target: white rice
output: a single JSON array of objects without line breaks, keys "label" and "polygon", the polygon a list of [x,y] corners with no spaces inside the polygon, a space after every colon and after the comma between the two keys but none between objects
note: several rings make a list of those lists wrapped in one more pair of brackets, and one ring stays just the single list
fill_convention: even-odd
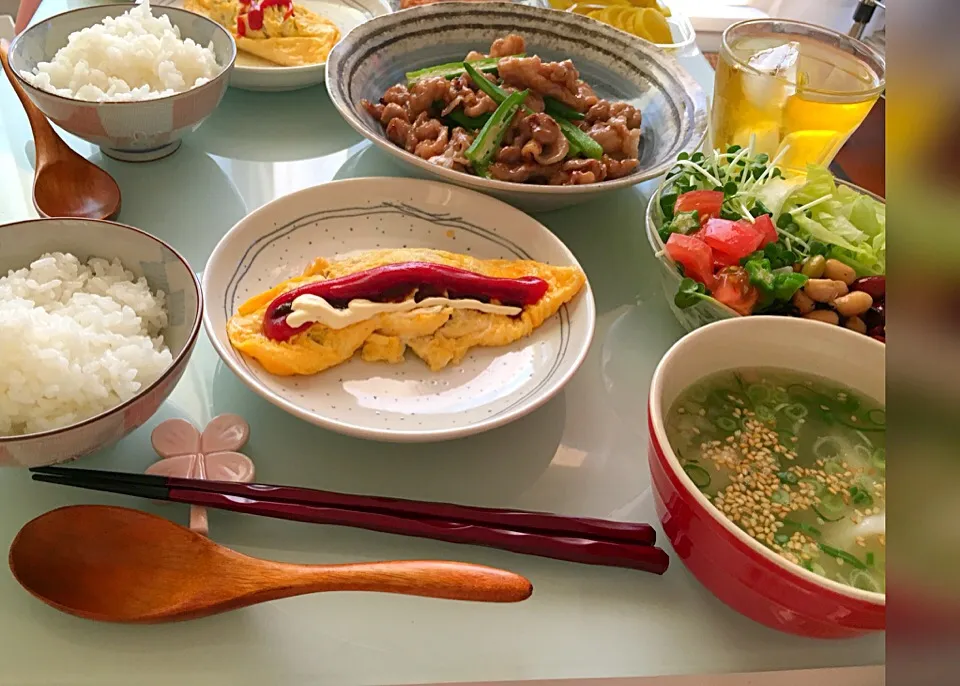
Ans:
[{"label": "white rice", "polygon": [[21,71],[22,77],[30,84],[45,91],[69,98],[97,102],[139,101],[169,96],[207,83],[223,69],[217,63],[212,44],[202,47],[189,38],[181,41],[179,28],[172,25],[167,15],[153,17],[148,1],[115,18],[107,17],[100,23],[70,34],[67,45],[58,50],[51,62],[39,62],[32,72]]},{"label": "white rice", "polygon": [[84,265],[72,254],[45,254],[29,266],[0,277],[0,436],[38,432],[73,424],[122,403],[159,378],[172,363],[172,356],[160,332],[168,325],[163,291],[152,293],[144,278],[137,279],[117,260],[91,259]]}]

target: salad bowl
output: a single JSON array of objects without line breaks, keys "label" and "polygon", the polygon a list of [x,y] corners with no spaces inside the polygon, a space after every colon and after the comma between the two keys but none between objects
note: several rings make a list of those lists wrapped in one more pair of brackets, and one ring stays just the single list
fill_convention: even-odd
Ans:
[{"label": "salad bowl", "polygon": [[[833,211],[847,220],[854,204],[866,199],[877,205],[879,217],[885,215],[885,200],[874,193],[831,175],[824,168],[812,168],[809,173],[797,170],[781,170],[777,178],[768,172],[767,180],[773,179],[778,187],[757,190],[745,202],[753,207],[756,200],[784,204],[791,193],[796,192],[798,197],[809,198],[812,206],[804,212],[813,223],[807,225],[816,232],[821,251],[829,258],[833,239],[843,243],[850,235],[833,235],[828,227],[836,225],[828,212]],[[690,282],[667,251],[663,235],[668,219],[666,214],[676,202],[678,176],[668,176],[651,197],[646,209],[645,225],[648,242],[657,260],[663,291],[671,310],[679,322],[688,332],[711,323],[743,316],[738,311],[717,299],[687,292]],[[885,260],[885,225],[881,220],[880,237],[864,234],[865,250],[871,252],[871,259]],[[800,243],[804,241],[788,235],[789,244],[784,240],[785,232],[776,226],[770,227],[778,232],[776,247],[794,250],[802,260],[806,251]],[[795,314],[787,302],[766,314]],[[850,232],[858,232],[857,228],[842,221],[838,224]],[[858,277],[876,273],[876,266],[871,266],[872,271],[857,270]],[[871,330],[877,324],[876,313],[870,313]],[[771,222],[779,220],[779,205]],[[872,249],[874,242],[882,246],[879,251]],[[802,200],[791,203],[803,209]],[[811,237],[803,234],[809,243]],[[829,194],[830,202],[824,200]]]}]

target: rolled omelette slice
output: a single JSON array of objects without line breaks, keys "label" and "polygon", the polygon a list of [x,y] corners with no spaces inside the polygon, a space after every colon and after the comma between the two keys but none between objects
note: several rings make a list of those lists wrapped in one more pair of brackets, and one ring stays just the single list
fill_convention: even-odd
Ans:
[{"label": "rolled omelette slice", "polygon": [[298,4],[292,4],[292,12],[285,5],[272,5],[262,10],[262,26],[258,29],[251,28],[249,11],[259,9],[256,2],[243,3],[238,0],[185,0],[185,8],[213,19],[229,30],[234,37],[239,50],[281,66],[304,66],[323,63],[340,37],[340,32],[334,23]]},{"label": "rolled omelette slice", "polygon": [[340,35],[336,27],[332,27],[332,35],[327,41],[316,37],[285,37],[262,40],[250,38],[235,38],[238,49],[278,65],[290,67],[313,65],[324,63]]},{"label": "rolled omelette slice", "polygon": [[[365,361],[401,363],[408,348],[435,371],[460,362],[471,348],[505,346],[529,335],[579,293],[587,279],[578,267],[557,267],[528,260],[482,260],[460,254],[424,249],[387,249],[361,252],[333,261],[318,257],[303,273],[243,303],[227,325],[228,337],[234,348],[257,361],[270,373],[283,376],[315,374],[348,360],[358,352]],[[341,329],[333,329],[319,323],[285,341],[272,340],[262,333],[263,321],[268,305],[280,294],[308,283],[335,278],[389,264],[404,262],[429,262],[449,265],[491,277],[508,278],[535,276],[547,282],[548,290],[540,300],[513,316],[440,306],[405,312],[381,313]]]}]

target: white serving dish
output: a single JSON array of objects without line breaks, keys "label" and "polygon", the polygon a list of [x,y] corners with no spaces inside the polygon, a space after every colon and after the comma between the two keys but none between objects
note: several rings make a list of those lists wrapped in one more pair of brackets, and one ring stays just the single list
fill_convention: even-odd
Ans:
[{"label": "white serving dish", "polygon": [[586,357],[595,327],[595,305],[589,283],[574,299],[528,337],[505,347],[472,349],[461,363],[434,373],[411,353],[401,364],[368,363],[356,358],[311,377],[274,376],[233,348],[226,335],[226,322],[245,300],[300,272],[314,259],[374,248],[427,247],[484,258],[531,259],[555,265],[578,265],[577,260],[558,238],[536,220],[505,204],[481,194],[437,182],[387,178],[366,178],[335,182],[305,189],[267,204],[231,228],[213,251],[203,276],[206,330],[218,354],[249,388],[282,409],[309,422],[349,435],[385,441],[426,442],[462,437],[504,425],[536,409],[560,391]]},{"label": "white serving dish", "polygon": [[[324,81],[326,62],[306,66],[288,67],[276,65],[238,50],[236,64],[231,76],[229,86],[243,90],[276,92],[297,90],[320,84]],[[391,11],[379,0],[297,0],[297,4],[319,15],[329,19],[339,28],[342,39],[354,28],[375,17]],[[154,0],[152,5],[184,8],[184,0]]]}]

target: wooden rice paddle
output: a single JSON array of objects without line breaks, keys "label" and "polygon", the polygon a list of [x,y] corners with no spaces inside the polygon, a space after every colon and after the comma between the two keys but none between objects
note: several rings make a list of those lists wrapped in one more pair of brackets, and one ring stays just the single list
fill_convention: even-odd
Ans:
[{"label": "wooden rice paddle", "polygon": [[12,574],[29,593],[51,606],[67,613],[92,620],[131,623],[155,623],[197,618],[276,599],[327,591],[370,591],[448,599],[490,602],[518,602],[530,597],[533,588],[527,579],[504,570],[458,562],[436,561],[395,561],[334,565],[300,565],[256,559],[220,546],[202,535],[157,516],[131,509],[103,506],[69,506],[48,512],[25,525],[11,544],[9,559]]}]

